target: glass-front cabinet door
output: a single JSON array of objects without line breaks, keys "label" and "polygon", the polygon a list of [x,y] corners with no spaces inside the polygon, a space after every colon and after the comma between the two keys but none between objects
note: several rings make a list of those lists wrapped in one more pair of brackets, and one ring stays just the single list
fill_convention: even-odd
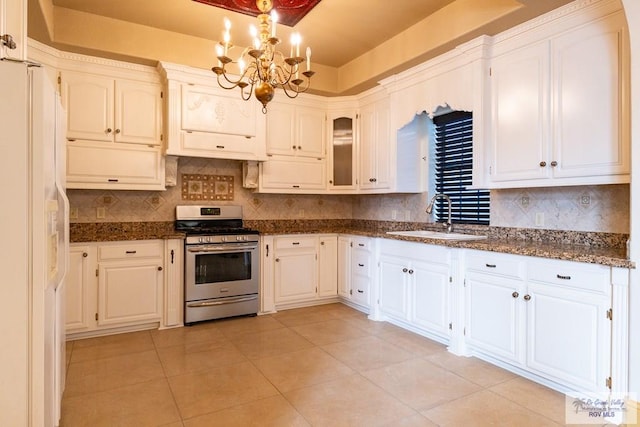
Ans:
[{"label": "glass-front cabinet door", "polygon": [[348,190],[355,189],[357,185],[356,178],[356,153],[357,115],[355,110],[344,112],[330,113],[328,123],[330,128],[328,133],[329,137],[329,184],[329,188],[333,190]]}]

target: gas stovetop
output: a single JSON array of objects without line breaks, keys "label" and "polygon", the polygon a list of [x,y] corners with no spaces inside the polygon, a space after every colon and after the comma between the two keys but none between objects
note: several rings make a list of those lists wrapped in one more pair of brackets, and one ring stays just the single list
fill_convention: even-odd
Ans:
[{"label": "gas stovetop", "polygon": [[258,231],[243,226],[241,206],[211,206],[190,205],[186,206],[177,206],[175,226],[176,231],[185,233],[190,236],[196,235],[200,236],[233,235],[258,235]]}]

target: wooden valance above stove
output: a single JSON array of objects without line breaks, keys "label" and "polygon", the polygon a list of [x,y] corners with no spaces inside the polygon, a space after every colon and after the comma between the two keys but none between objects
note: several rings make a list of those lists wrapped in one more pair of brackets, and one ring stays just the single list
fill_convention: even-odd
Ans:
[{"label": "wooden valance above stove", "polygon": [[[278,23],[293,27],[311,10],[321,1],[319,0],[272,0],[274,9],[278,12]],[[260,12],[257,7],[255,0],[192,0],[194,1],[209,5],[256,17]]]}]

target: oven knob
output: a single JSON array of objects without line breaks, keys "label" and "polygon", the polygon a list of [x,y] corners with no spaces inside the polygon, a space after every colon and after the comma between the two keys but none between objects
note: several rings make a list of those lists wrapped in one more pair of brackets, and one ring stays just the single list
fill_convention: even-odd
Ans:
[{"label": "oven knob", "polygon": [[221,241],[223,242],[227,242],[227,236],[222,236]]},{"label": "oven knob", "polygon": [[213,239],[211,238],[213,237],[207,237],[206,240],[207,243],[211,243]]},{"label": "oven knob", "polygon": [[204,241],[204,237],[199,237],[198,239],[199,243],[203,243]]},{"label": "oven knob", "polygon": [[238,236],[240,235],[236,236],[236,241],[240,241],[244,240],[242,238],[242,236]]}]

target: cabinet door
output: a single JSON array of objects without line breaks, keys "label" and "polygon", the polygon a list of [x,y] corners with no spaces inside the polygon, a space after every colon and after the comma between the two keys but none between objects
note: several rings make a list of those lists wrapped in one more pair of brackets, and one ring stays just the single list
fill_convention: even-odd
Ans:
[{"label": "cabinet door", "polygon": [[627,110],[624,106],[628,104],[626,80],[627,55],[623,50],[625,35],[623,31],[625,24],[624,17],[619,13],[567,33],[552,41],[553,68],[552,72],[554,113],[553,130],[554,151],[552,161],[557,165],[553,167],[554,177],[572,177],[628,174],[630,161],[629,138],[625,129],[628,125]]},{"label": "cabinet door", "polygon": [[350,237],[338,236],[338,251],[337,262],[338,276],[337,289],[338,295],[344,298],[349,298],[350,294],[351,284],[351,241]]},{"label": "cabinet door", "polygon": [[330,189],[352,189],[356,187],[356,150],[356,115],[354,111],[349,113],[335,113],[330,116],[328,120],[329,142],[328,155],[329,163],[328,167],[329,175],[329,185]]},{"label": "cabinet door", "polygon": [[447,338],[449,334],[449,289],[450,285],[449,280],[450,275],[449,266],[428,263],[416,260],[412,260],[409,272],[413,285],[411,299],[412,304],[411,313],[411,320],[413,324],[427,331]]},{"label": "cabinet door", "polygon": [[509,181],[548,178],[550,169],[546,166],[553,160],[548,158],[549,152],[549,109],[548,105],[549,83],[549,50],[547,42],[521,48],[497,57],[491,62],[491,142],[492,154],[490,176],[493,181]]},{"label": "cabinet door", "polygon": [[408,308],[407,304],[408,292],[409,274],[408,261],[403,258],[382,254],[379,259],[379,307],[381,312],[385,315],[397,318],[403,320],[407,320]]},{"label": "cabinet door", "polygon": [[298,158],[287,158],[283,156],[278,158],[272,157],[268,161],[260,163],[260,181],[259,179],[260,190],[279,189],[286,190],[293,192],[300,190],[310,189],[321,190],[326,188],[326,162],[324,159]]},{"label": "cabinet door", "polygon": [[27,1],[21,0],[0,0],[0,35],[10,35],[15,45],[11,48],[4,44],[0,44],[0,58],[9,58],[23,60],[27,60]]},{"label": "cabinet door", "polygon": [[64,298],[65,296],[65,324],[67,333],[78,332],[91,329],[95,326],[94,316],[96,311],[95,276],[92,266],[95,268],[95,258],[96,260],[95,248],[85,245],[78,246],[72,245],[69,251],[69,263],[68,272],[65,279]]},{"label": "cabinet door", "polygon": [[610,374],[610,339],[611,324],[606,314],[610,306],[607,297],[589,292],[584,292],[563,288],[559,286],[529,283],[527,293],[530,298],[526,303],[527,313],[527,367],[538,374],[578,390],[607,392],[606,379]]},{"label": "cabinet door", "polygon": [[390,187],[390,175],[391,163],[389,134],[390,124],[389,102],[385,100],[365,106],[361,109],[360,118],[360,175],[359,185],[361,189],[381,189]]},{"label": "cabinet door", "polygon": [[161,307],[163,283],[162,260],[121,261],[105,262],[100,264],[99,269],[98,302],[98,326],[110,326],[120,324],[131,324],[157,321],[161,320]]},{"label": "cabinet door", "polygon": [[240,135],[250,137],[256,136],[256,117],[257,103],[244,101],[235,93],[231,95],[218,88],[199,85],[183,84],[182,89],[181,129],[187,131],[193,131]]},{"label": "cabinet door", "polygon": [[114,141],[114,80],[103,76],[67,71],[63,71],[61,75],[62,85],[62,101],[67,114],[67,138],[100,141]]},{"label": "cabinet door", "polygon": [[294,134],[295,130],[295,106],[289,104],[273,102],[269,106],[266,128],[267,132],[266,143],[267,145],[266,150],[267,154],[284,155],[293,155],[297,147]]},{"label": "cabinet door", "polygon": [[510,362],[523,363],[522,350],[522,340],[524,328],[524,321],[519,303],[520,299],[523,295],[524,284],[520,281],[488,275],[473,273],[467,273],[465,281],[467,302],[466,312],[466,334],[467,342],[471,347],[496,357]]},{"label": "cabinet door", "polygon": [[175,326],[183,324],[183,306],[184,300],[183,296],[184,276],[183,258],[184,248],[184,241],[180,239],[167,239],[165,242],[165,273],[163,326]]},{"label": "cabinet door", "polygon": [[125,144],[106,144],[95,142],[67,142],[67,188],[96,189],[164,190],[164,167],[163,158],[160,148]]},{"label": "cabinet door", "polygon": [[311,249],[307,248],[302,248],[299,250],[290,250],[285,253],[277,253],[275,261],[275,267],[274,271],[275,281],[275,300],[276,304],[280,303],[300,301],[314,299],[316,295],[318,276],[316,254],[315,248]]},{"label": "cabinet door", "polygon": [[308,107],[302,107],[298,106],[296,110],[297,133],[295,142],[296,148],[296,155],[301,156],[319,158],[325,158],[325,121],[326,115],[325,111]]},{"label": "cabinet door", "polygon": [[158,84],[124,80],[117,80],[115,88],[115,141],[119,142],[134,143],[150,145],[161,145],[162,109],[161,89]]},{"label": "cabinet door", "polygon": [[319,243],[319,251],[318,256],[319,272],[318,295],[320,297],[329,297],[337,295],[338,263],[337,254],[338,248],[337,236],[328,236],[326,237],[321,237]]}]

